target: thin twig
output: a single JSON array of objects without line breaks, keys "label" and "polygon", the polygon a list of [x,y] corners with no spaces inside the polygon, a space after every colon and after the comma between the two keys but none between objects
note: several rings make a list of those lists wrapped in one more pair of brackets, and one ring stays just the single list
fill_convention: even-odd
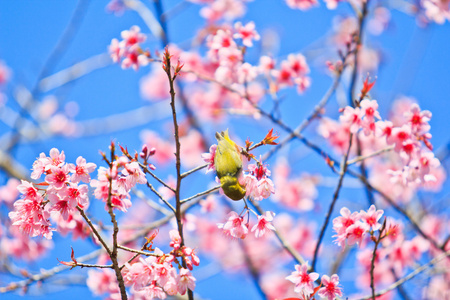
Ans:
[{"label": "thin twig", "polygon": [[205,191],[192,196],[184,199],[179,202],[184,203],[190,201],[194,199],[211,193],[220,189],[221,186],[217,186],[215,187],[214,187]]},{"label": "thin twig", "polygon": [[[175,214],[177,223],[178,230],[181,240],[180,247],[183,247],[185,244],[183,232],[183,227],[181,211],[181,202],[180,193],[182,177],[181,176],[181,149],[179,131],[175,101],[175,93],[174,82],[177,76],[177,70],[172,78],[170,56],[168,48],[166,48],[163,65],[169,81],[171,98],[170,105],[172,110],[172,114],[174,130],[175,145],[176,169],[176,185],[175,192],[176,206],[176,210]],[[194,300],[193,292],[188,288],[188,294],[189,300]],[[182,257],[182,264],[183,268],[187,268],[186,258]]]},{"label": "thin twig", "polygon": [[377,249],[383,237],[383,232],[386,226],[386,221],[387,219],[385,218],[382,226],[380,229],[378,239],[375,240],[374,251],[373,249],[372,255],[370,273],[370,285],[372,293],[372,300],[375,300],[375,279],[374,277],[375,263],[377,256]]},{"label": "thin twig", "polygon": [[208,166],[208,164],[204,164],[204,165],[199,166],[195,168],[185,172],[181,174],[181,177],[184,178],[193,173],[202,169],[203,169]]},{"label": "thin twig", "polygon": [[82,77],[96,70],[101,69],[105,67],[110,65],[112,61],[108,53],[103,53],[96,55],[79,62],[67,68],[46,77],[41,79],[39,82],[39,88],[41,92],[45,93],[56,88],[58,88],[64,85]]},{"label": "thin twig", "polygon": [[78,267],[85,268],[83,267],[93,268],[107,268],[112,269],[114,268],[113,265],[105,265],[93,264],[89,264],[81,263],[77,262],[77,263],[75,264],[77,268]]},{"label": "thin twig", "polygon": [[135,253],[146,256],[153,256],[158,257],[161,256],[154,253],[145,252],[140,250],[134,249],[118,244],[118,248],[126,251]]},{"label": "thin twig", "polygon": [[176,212],[175,208],[163,197],[162,196],[148,181],[146,184],[150,189],[153,192],[160,198],[160,200],[164,202],[172,211],[174,213]]},{"label": "thin twig", "polygon": [[349,138],[349,144],[346,153],[342,159],[340,170],[340,174],[338,183],[334,193],[333,198],[327,213],[326,218],[322,227],[315,247],[314,254],[311,266],[311,270],[314,271],[316,265],[319,249],[327,227],[329,223],[334,207],[339,195],[340,190],[342,186],[343,180],[347,170],[348,165],[347,164],[348,159],[352,143],[353,135],[354,134],[350,133]]},{"label": "thin twig", "polygon": [[[110,258],[112,262],[116,277],[118,282],[122,300],[127,300],[127,296],[126,291],[125,284],[118,261],[118,253],[117,249],[118,243],[118,235],[119,229],[115,214],[113,209],[114,209],[112,202],[112,190],[113,180],[112,176],[109,176],[109,182],[108,197],[107,201],[108,213],[110,216],[111,222],[113,225],[113,246],[112,250],[110,254]],[[115,157],[115,145],[111,142],[110,152],[111,150],[111,155],[110,162],[108,162],[110,168],[110,172],[112,175],[113,164]]]},{"label": "thin twig", "polygon": [[141,168],[143,169],[144,173],[150,174],[150,175],[165,187],[175,193],[176,191],[177,190],[170,186],[157,176],[152,172],[150,170],[147,166],[139,162],[138,162]]},{"label": "thin twig", "polygon": [[94,235],[99,241],[108,254],[109,255],[113,254],[112,253],[111,249],[108,246],[92,222],[89,218],[85,213],[84,210],[77,206],[77,210],[79,211],[81,215],[85,220],[89,226],[92,231]]},{"label": "thin twig", "polygon": [[354,164],[361,161],[374,157],[386,152],[388,152],[394,149],[394,146],[390,146],[373,152],[369,154],[362,156],[358,156],[351,160],[349,160],[347,164],[350,165]]},{"label": "thin twig", "polygon": [[[0,293],[4,293],[19,289],[30,285],[34,282],[44,280],[71,268],[71,266],[63,265],[59,265],[47,270],[43,270],[38,274],[31,276],[25,280],[20,281],[11,283],[5,287],[0,287]],[[134,234],[130,236],[125,240],[121,243],[126,244],[133,242],[149,233],[150,231],[160,227],[169,222],[175,215],[170,215],[162,218],[149,224],[144,228]],[[80,262],[88,261],[97,257],[105,251],[104,249],[97,249],[86,255],[76,258],[77,261]],[[198,203],[201,199],[197,199],[187,204],[182,206],[182,215],[189,209]],[[123,265],[121,269],[125,266]]]},{"label": "thin twig", "polygon": [[[34,282],[38,282],[44,280],[53,276],[61,272],[66,270],[71,269],[71,266],[63,265],[62,264],[52,268],[48,270],[40,270],[39,274],[32,275],[28,278],[24,280],[10,283],[4,287],[0,287],[0,293],[4,293],[27,287]],[[104,253],[104,249],[97,249],[86,255],[77,258],[76,261],[81,262],[88,261],[98,256],[102,253]]]}]

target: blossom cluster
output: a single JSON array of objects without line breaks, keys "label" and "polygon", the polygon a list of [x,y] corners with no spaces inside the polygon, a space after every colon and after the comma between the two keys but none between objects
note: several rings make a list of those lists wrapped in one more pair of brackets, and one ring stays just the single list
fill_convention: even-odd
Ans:
[{"label": "blossom cluster", "polygon": [[294,292],[301,294],[301,299],[307,300],[314,296],[317,292],[320,297],[325,298],[329,300],[334,300],[338,296],[342,296],[342,291],[339,285],[339,276],[335,274],[330,277],[326,275],[322,275],[321,281],[320,288],[314,288],[314,282],[319,278],[319,274],[315,272],[308,272],[309,267],[307,262],[303,263],[305,264],[295,266],[296,271],[292,272],[290,275],[285,278],[295,284]]},{"label": "blossom cluster", "polygon": [[348,208],[344,207],[340,210],[341,215],[333,220],[333,228],[336,233],[336,243],[340,246],[345,246],[346,242],[348,245],[361,244],[366,234],[371,231],[379,230],[382,226],[379,221],[383,214],[383,210],[376,210],[375,206],[372,204],[368,211],[352,212]]},{"label": "blossom cluster", "polygon": [[146,41],[146,35],[140,32],[140,28],[134,24],[129,30],[125,30],[121,32],[122,39],[120,42],[117,38],[112,39],[111,43],[109,46],[109,52],[113,62],[117,63],[121,62],[121,67],[124,69],[132,68],[137,71],[140,67],[148,65],[149,61],[150,53],[147,51],[143,51],[140,44]]},{"label": "blossom cluster", "polygon": [[439,24],[443,24],[447,21],[450,21],[450,2],[446,1],[430,0],[421,0],[420,3],[421,7],[424,11],[424,13],[427,19],[434,22]]},{"label": "blossom cluster", "polygon": [[[177,230],[171,230],[169,233],[171,240],[170,245],[173,249],[168,254],[164,254],[160,249],[156,248],[152,255],[131,264],[127,263],[123,271],[125,283],[130,286],[134,294],[143,296],[150,299],[154,298],[165,299],[167,295],[185,294],[188,289],[195,290],[196,280],[190,272],[193,268],[193,265],[198,266],[200,261],[194,250],[185,246],[181,246],[181,238]],[[181,266],[180,257],[186,261],[187,269]],[[176,272],[179,266],[179,273]]]},{"label": "blossom cluster", "polygon": [[[161,250],[157,248],[148,250],[153,250],[152,254],[146,258],[141,258],[130,263],[125,263],[122,273],[125,284],[130,290],[131,294],[139,299],[164,299],[169,295],[173,296],[178,293],[184,295],[187,291],[187,289],[194,290],[196,285],[196,279],[192,276],[191,272],[193,265],[198,266],[200,261],[193,249],[185,246],[180,246],[181,240],[177,230],[171,230],[169,234],[171,238],[170,246],[173,248],[170,252],[166,254]],[[100,271],[90,270],[88,273],[87,285],[95,295],[102,295],[107,294],[110,299],[120,298],[120,293],[115,273],[110,269],[104,269]],[[182,267],[179,258],[185,259],[188,269]]]},{"label": "blossom cluster", "polygon": [[98,174],[97,179],[93,179],[90,185],[95,188],[94,193],[95,198],[103,200],[105,203],[105,210],[108,210],[107,202],[109,198],[114,209],[118,209],[124,212],[131,206],[130,193],[131,189],[137,184],[143,184],[147,183],[146,177],[137,161],[132,161],[124,155],[112,162],[111,168],[100,167],[98,170]]},{"label": "blossom cluster", "polygon": [[10,212],[9,216],[12,221],[12,225],[18,227],[24,232],[33,237],[41,235],[48,239],[52,239],[52,230],[50,220],[51,216],[64,229],[68,224],[78,213],[76,208],[85,209],[89,206],[88,191],[88,186],[80,182],[90,183],[90,174],[95,170],[96,165],[92,163],[87,163],[83,157],[78,157],[75,164],[65,163],[65,153],[55,148],[50,150],[50,156],[48,157],[42,152],[39,157],[33,164],[33,170],[31,178],[37,180],[44,174],[45,176],[45,182],[36,184],[23,180],[17,188],[22,195],[21,198],[14,203],[14,211]]},{"label": "blossom cluster", "polygon": [[[249,223],[245,221],[243,216],[239,215],[235,212],[231,211],[226,222],[217,224],[218,228],[223,230],[223,232],[226,236],[230,236],[236,238],[245,239],[248,233]],[[258,218],[257,223],[252,227],[251,232],[255,232],[255,237],[258,238],[263,236],[271,230],[275,231],[275,227],[271,223],[275,215],[273,212],[268,211],[263,215],[259,215]]]},{"label": "blossom cluster", "polygon": [[269,81],[272,91],[277,91],[281,88],[295,85],[299,92],[304,92],[310,85],[310,79],[307,75],[310,70],[305,58],[302,54],[289,54],[286,60],[281,61],[279,68],[276,68],[276,63],[274,59],[268,56],[261,56],[259,66],[254,66],[247,62],[243,62],[243,52],[236,40],[237,39],[242,39],[242,44],[247,47],[253,46],[253,41],[259,40],[260,36],[255,29],[255,25],[253,22],[243,25],[239,22],[235,24],[234,30],[224,26],[208,36],[207,40],[208,56],[211,62],[219,64],[214,73],[215,79],[221,83],[231,85],[236,83],[242,84],[254,81],[258,75],[264,75]]},{"label": "blossom cluster", "polygon": [[[363,248],[358,252],[357,257],[361,267],[361,276],[358,277],[358,281],[361,286],[369,287],[371,281],[370,276],[374,251],[372,247],[364,247],[367,235],[370,235],[372,240],[382,244],[376,251],[374,261],[375,267],[373,270],[375,284],[390,284],[396,280],[394,274],[401,277],[407,267],[413,267],[415,263],[419,260],[422,254],[430,249],[430,245],[428,241],[421,237],[417,236],[407,241],[402,231],[402,224],[390,218],[386,219],[385,224],[380,224],[379,221],[383,214],[383,210],[377,210],[373,204],[367,211],[351,212],[346,206],[340,210],[341,215],[333,220],[333,228],[336,233],[336,243],[340,246],[357,244]],[[376,231],[380,231],[378,235],[374,235]]]},{"label": "blossom cluster", "polygon": [[[360,141],[363,156],[382,150],[388,151],[389,155],[376,157],[377,164],[374,164],[369,179],[386,192],[391,194],[393,198],[405,201],[410,199],[414,191],[418,188],[436,189],[441,185],[445,176],[440,163],[432,151],[430,128],[429,122],[431,118],[431,112],[422,109],[414,102],[408,99],[400,99],[395,102],[390,120],[382,120],[378,111],[378,104],[376,100],[363,99],[357,108],[348,106],[342,109],[342,113],[338,122],[326,118],[322,119],[319,131],[331,144],[343,153],[348,147],[350,133],[357,135]],[[355,145],[352,149],[352,153],[356,152]],[[372,166],[369,160],[368,165]]]}]

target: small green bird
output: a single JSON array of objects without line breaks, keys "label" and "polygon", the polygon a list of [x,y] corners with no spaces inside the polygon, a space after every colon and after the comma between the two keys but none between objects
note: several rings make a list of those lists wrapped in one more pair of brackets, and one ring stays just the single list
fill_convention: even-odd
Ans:
[{"label": "small green bird", "polygon": [[226,131],[219,133],[218,131],[215,135],[218,143],[214,160],[215,168],[223,190],[226,195],[233,200],[240,200],[245,197],[246,191],[245,187],[239,181],[242,177],[242,161],[239,148],[234,141],[229,138],[228,129]]}]

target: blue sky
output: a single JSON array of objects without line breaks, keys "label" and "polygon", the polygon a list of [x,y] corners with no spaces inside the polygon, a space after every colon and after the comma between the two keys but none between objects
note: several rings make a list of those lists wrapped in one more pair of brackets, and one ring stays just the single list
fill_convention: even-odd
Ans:
[{"label": "blue sky", "polygon": [[[449,118],[450,106],[448,87],[450,80],[450,27],[447,23],[442,26],[432,24],[425,28],[419,27],[414,17],[398,11],[392,11],[392,22],[386,32],[379,36],[366,36],[369,45],[382,51],[383,64],[378,70],[369,75],[378,77],[372,96],[380,102],[380,111],[386,114],[393,99],[400,95],[412,96],[417,99],[422,109],[428,109],[434,114],[431,123],[432,142],[437,150],[449,142]],[[8,95],[8,106],[17,107],[12,98],[16,87],[21,85],[31,89],[35,86],[38,74],[63,33],[76,6],[78,1],[60,0],[30,1],[0,1],[0,57],[13,71],[12,80],[4,92]],[[289,53],[310,51],[330,29],[334,19],[338,14],[349,15],[351,11],[344,2],[336,12],[327,10],[324,4],[305,12],[289,9],[282,0],[256,0],[248,4],[248,10],[241,20],[245,22],[253,20],[260,34],[272,29],[278,37],[277,47],[273,49],[275,57],[285,58]],[[139,95],[139,80],[149,72],[147,67],[136,72],[122,69],[117,65],[109,65],[59,89],[39,95],[39,99],[54,93],[61,99],[63,105],[72,101],[78,103],[80,110],[76,120],[87,120],[140,107],[147,103]],[[49,75],[88,58],[105,52],[112,38],[119,38],[120,32],[134,25],[140,26],[145,33],[149,32],[135,12],[127,11],[122,17],[105,12],[106,1],[91,1],[80,26],[60,60],[53,64]],[[142,126],[104,135],[70,139],[54,137],[42,141],[20,144],[13,153],[28,169],[40,152],[48,152],[50,148],[56,147],[65,151],[68,161],[73,162],[79,154],[101,166],[99,150],[105,151],[112,138],[131,149],[140,149],[139,131],[145,128],[160,129],[160,123],[150,122]],[[324,68],[311,62],[312,88],[300,97],[294,92],[285,92],[286,101],[298,101],[297,110],[284,109],[283,115],[288,124],[296,124],[299,118],[306,117],[331,83],[330,77],[324,72]],[[247,277],[226,275],[214,277],[200,284],[197,291],[206,298],[217,299],[229,299],[234,296],[215,292],[215,287],[220,286],[219,291],[235,291],[239,298],[257,298],[256,290],[249,287],[253,284]],[[182,46],[204,25],[204,20],[198,15],[199,7],[191,3],[169,21],[168,30],[171,41]],[[62,242],[51,255],[32,265],[32,269],[47,268],[56,264],[55,257],[68,257],[67,250],[71,246],[78,248],[80,252],[88,252],[93,246],[56,237],[55,242]],[[272,124],[263,121],[257,124],[252,121],[236,119],[235,133],[243,140],[252,135],[261,136],[261,128],[271,128]],[[296,160],[293,165],[309,170],[330,172],[325,168],[316,166],[321,159],[303,149],[290,156],[313,158]],[[92,297],[85,287],[78,286],[73,289],[60,291],[37,299],[75,299]],[[213,125],[206,130],[212,138],[214,132],[229,125],[222,123]],[[338,106],[334,98],[327,111],[332,116],[336,118]],[[176,7],[180,0],[163,1],[165,10]],[[160,43],[150,36],[148,46],[152,49],[160,49]],[[5,294],[2,299],[19,299],[15,294]],[[6,133],[9,129],[4,124],[0,124],[0,134]],[[315,131],[311,128],[305,134],[314,138]],[[324,190],[324,198],[332,190]],[[449,191],[447,186],[440,196]],[[0,180],[6,179],[0,173]]]}]

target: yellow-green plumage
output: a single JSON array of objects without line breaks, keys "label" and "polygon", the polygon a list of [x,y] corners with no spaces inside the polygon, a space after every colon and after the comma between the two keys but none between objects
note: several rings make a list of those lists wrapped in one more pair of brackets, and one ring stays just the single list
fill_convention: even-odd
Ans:
[{"label": "yellow-green plumage", "polygon": [[214,162],[218,178],[220,179],[221,185],[224,192],[227,196],[233,200],[239,200],[244,198],[246,191],[244,186],[239,183],[239,178],[242,174],[242,161],[239,149],[235,143],[229,138],[228,130],[220,133],[216,132],[216,138],[218,142]]}]

